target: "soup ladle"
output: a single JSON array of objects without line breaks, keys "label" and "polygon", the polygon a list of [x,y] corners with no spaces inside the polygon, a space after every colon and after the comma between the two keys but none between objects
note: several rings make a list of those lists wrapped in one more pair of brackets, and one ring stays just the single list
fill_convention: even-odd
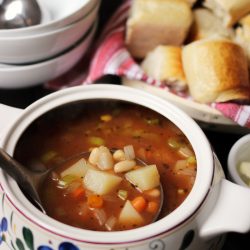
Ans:
[{"label": "soup ladle", "polygon": [[[17,161],[12,157],[4,150],[0,147],[0,168],[2,169],[10,176],[15,180],[22,190],[23,192],[30,201],[33,204],[45,214],[47,214],[42,204],[38,191],[38,189],[43,182],[48,176],[51,173],[61,166],[61,164],[53,168],[46,170],[42,172],[37,172],[30,170]],[[153,220],[154,222],[159,216],[163,203],[163,189],[160,183],[160,190],[161,196],[160,205],[156,214]],[[83,157],[88,157],[90,152],[83,152],[79,154],[71,157],[62,162],[62,164],[73,159]],[[137,162],[142,165],[148,165],[140,159],[136,158]]]},{"label": "soup ladle", "polygon": [[0,29],[10,29],[21,28],[25,27],[39,24],[41,22],[42,14],[39,5],[36,0],[0,0]]}]

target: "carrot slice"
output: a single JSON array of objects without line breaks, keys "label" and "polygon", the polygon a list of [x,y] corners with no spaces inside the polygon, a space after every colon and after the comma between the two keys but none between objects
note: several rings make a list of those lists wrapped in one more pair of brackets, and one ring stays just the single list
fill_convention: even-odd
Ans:
[{"label": "carrot slice", "polygon": [[100,208],[102,207],[104,202],[102,197],[98,195],[90,195],[89,197],[88,195],[87,202],[88,206],[92,208]]},{"label": "carrot slice", "polygon": [[157,202],[153,201],[149,201],[147,205],[146,211],[153,214],[157,212],[159,208],[159,206]]},{"label": "carrot slice", "polygon": [[76,189],[72,192],[72,196],[75,198],[79,198],[84,195],[85,191],[83,187],[80,187]]},{"label": "carrot slice", "polygon": [[143,212],[147,206],[147,202],[144,197],[140,196],[139,196],[135,198],[134,198],[131,203],[132,203],[133,207],[139,212]]}]

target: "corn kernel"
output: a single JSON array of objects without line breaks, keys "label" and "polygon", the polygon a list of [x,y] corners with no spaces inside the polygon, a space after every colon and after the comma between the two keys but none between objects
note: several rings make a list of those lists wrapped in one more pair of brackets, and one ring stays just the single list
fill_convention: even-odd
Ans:
[{"label": "corn kernel", "polygon": [[112,116],[108,114],[104,115],[103,115],[100,117],[101,121],[107,122],[111,120],[112,120]]},{"label": "corn kernel", "polygon": [[186,192],[182,189],[178,189],[177,193],[178,191],[178,194],[182,195]]}]

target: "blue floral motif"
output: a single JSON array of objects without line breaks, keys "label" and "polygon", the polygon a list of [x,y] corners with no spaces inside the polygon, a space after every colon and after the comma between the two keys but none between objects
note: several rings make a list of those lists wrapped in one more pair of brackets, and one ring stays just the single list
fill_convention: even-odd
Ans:
[{"label": "blue floral motif", "polygon": [[[60,244],[58,248],[58,250],[81,250],[73,244],[68,242],[64,242]],[[46,246],[40,246],[36,249],[39,250],[54,250],[50,247]]]},{"label": "blue floral motif", "polygon": [[[4,216],[0,221],[0,247],[4,242],[8,248],[8,249],[13,250],[19,250],[26,249],[25,245],[31,250],[35,249],[38,250],[80,250],[80,248],[69,242],[61,242],[57,249],[52,248],[51,246],[41,245],[37,247],[34,246],[34,240],[33,233],[29,228],[25,227],[22,228],[23,235],[23,238],[16,238],[15,243],[13,238],[12,240],[9,234],[10,239],[11,240],[7,241],[6,235],[8,232],[9,223],[6,217]],[[2,196],[2,201],[0,201],[2,204],[2,209],[4,215],[4,209],[5,202],[4,204],[5,195]],[[10,224],[12,224],[13,216],[13,211],[10,217]],[[51,240],[49,244],[52,244]]]},{"label": "blue floral motif", "polygon": [[54,250],[50,247],[46,246],[40,246],[36,249],[39,250]]},{"label": "blue floral motif", "polygon": [[61,243],[58,250],[80,250],[80,249],[71,243],[67,242],[63,242],[65,243]]},{"label": "blue floral motif", "polygon": [[1,221],[0,228],[0,246],[5,239],[5,237],[4,233],[7,232],[8,226],[8,222],[6,218],[4,216]]}]

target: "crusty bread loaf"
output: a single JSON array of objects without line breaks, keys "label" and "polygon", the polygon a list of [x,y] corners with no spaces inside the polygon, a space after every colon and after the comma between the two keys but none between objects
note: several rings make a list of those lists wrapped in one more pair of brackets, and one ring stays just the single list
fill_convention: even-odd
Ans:
[{"label": "crusty bread loaf", "polygon": [[240,26],[237,27],[235,33],[235,41],[243,47],[247,56],[248,60],[249,68],[250,66],[250,14],[249,14],[243,18],[239,21]]},{"label": "crusty bread loaf", "polygon": [[165,82],[172,85],[174,87],[180,89],[184,89],[187,87],[186,80],[183,69],[182,64],[181,54],[182,48],[175,46],[159,45],[152,51],[147,54],[146,58],[142,61],[141,66],[142,68],[147,74],[155,79]]},{"label": "crusty bread loaf", "polygon": [[205,0],[205,1],[204,5],[212,10],[217,16],[221,18],[226,26],[229,27],[233,26],[236,23],[244,16],[248,13],[250,12],[250,1],[248,0]]},{"label": "crusty bread loaf", "polygon": [[233,30],[224,26],[221,19],[216,16],[209,10],[205,8],[198,8],[193,11],[194,17],[194,21],[191,30],[189,40],[192,41],[211,37],[232,38],[233,36]]},{"label": "crusty bread loaf", "polygon": [[174,45],[179,46],[184,42],[192,22],[192,13],[190,5],[184,0],[132,0],[131,12],[126,25],[126,34],[125,43],[132,56],[136,58],[144,58],[148,52],[152,50],[159,45]]},{"label": "crusty bread loaf", "polygon": [[234,101],[244,101],[248,102],[250,99],[250,89],[248,73],[247,60],[242,48],[237,44],[225,39],[206,39],[194,42],[184,47],[182,55],[184,72],[186,76],[191,96],[197,101],[203,103]]}]

